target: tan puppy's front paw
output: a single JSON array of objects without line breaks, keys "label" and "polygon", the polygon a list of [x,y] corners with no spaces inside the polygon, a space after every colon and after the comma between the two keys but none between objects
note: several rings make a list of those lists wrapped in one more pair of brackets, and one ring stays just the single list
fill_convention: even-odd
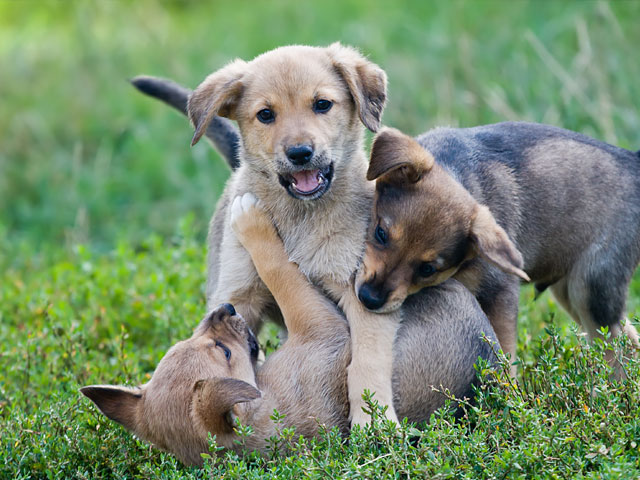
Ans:
[{"label": "tan puppy's front paw", "polygon": [[248,241],[259,239],[272,235],[276,235],[275,229],[270,219],[267,214],[263,209],[258,199],[252,193],[248,192],[240,196],[236,196],[232,203],[231,207],[230,224],[239,241],[246,247]]}]

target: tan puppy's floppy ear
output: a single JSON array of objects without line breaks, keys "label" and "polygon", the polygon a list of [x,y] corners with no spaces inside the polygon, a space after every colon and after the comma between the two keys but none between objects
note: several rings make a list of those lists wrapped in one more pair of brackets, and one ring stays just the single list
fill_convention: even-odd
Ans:
[{"label": "tan puppy's floppy ear", "polygon": [[526,273],[522,270],[524,261],[521,254],[509,238],[506,232],[496,223],[495,219],[487,207],[477,204],[473,216],[470,234],[470,240],[477,254],[500,268],[507,273],[513,274],[528,282],[531,280]]},{"label": "tan puppy's floppy ear", "polygon": [[207,430],[211,432],[232,432],[233,426],[230,417],[233,408],[236,404],[248,402],[261,397],[260,390],[243,381],[231,378],[210,378],[197,381],[194,386],[194,393],[192,403],[192,414],[199,418]]},{"label": "tan puppy's floppy ear", "polygon": [[194,127],[195,131],[191,144],[193,147],[206,132],[207,127],[215,115],[235,119],[235,109],[243,91],[242,77],[246,70],[246,61],[236,60],[210,75],[193,91],[189,98],[187,108],[188,116]]},{"label": "tan puppy's floppy ear", "polygon": [[391,183],[405,184],[416,183],[434,166],[434,158],[429,152],[419,145],[415,139],[393,128],[384,128],[375,138],[372,145],[370,163],[367,173],[367,180],[379,180]]},{"label": "tan puppy's floppy ear", "polygon": [[343,46],[338,41],[326,48],[336,69],[345,81],[356,105],[362,123],[372,132],[376,132],[380,126],[382,114],[386,100],[387,80],[386,73],[377,65],[369,61],[356,50],[352,48]]},{"label": "tan puppy's floppy ear", "polygon": [[100,410],[107,417],[119,423],[129,430],[137,434],[138,422],[138,409],[141,403],[142,397],[142,391],[138,388],[131,388],[107,385],[93,385],[80,388],[80,392],[91,400]]}]

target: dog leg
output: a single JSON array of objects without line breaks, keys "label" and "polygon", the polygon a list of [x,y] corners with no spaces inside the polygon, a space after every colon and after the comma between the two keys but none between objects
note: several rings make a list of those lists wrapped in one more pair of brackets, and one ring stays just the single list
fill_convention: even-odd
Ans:
[{"label": "dog leg", "polygon": [[348,369],[348,389],[350,405],[350,419],[352,425],[363,425],[369,422],[370,418],[362,409],[365,405],[362,396],[365,389],[375,392],[375,399],[383,406],[387,406],[386,417],[397,423],[398,421],[393,405],[392,376],[393,347],[396,333],[400,325],[401,319],[401,314],[399,310],[388,314],[378,314],[367,311],[356,296],[355,289],[351,286],[341,298],[339,305],[347,317],[350,329],[352,350],[352,359]]},{"label": "dog leg", "polygon": [[313,339],[312,330],[330,329],[330,319],[336,317],[343,321],[334,305],[316,289],[300,271],[296,264],[290,261],[285,251],[284,246],[275,229],[271,220],[260,206],[255,196],[251,192],[235,198],[231,207],[231,225],[238,239],[249,253],[261,279],[274,297],[283,315],[289,338]]},{"label": "dog leg", "polygon": [[495,332],[502,350],[508,357],[511,365],[510,370],[511,377],[515,377],[518,368],[513,364],[516,360],[518,303],[519,297],[519,280],[510,278],[504,278],[504,274],[500,273],[501,281],[495,283],[491,285],[482,285],[476,295],[477,298],[483,310],[487,316]]},{"label": "dog leg", "polygon": [[[613,262],[606,254],[599,250],[591,254],[585,255],[584,259],[576,263],[569,275],[551,287],[554,295],[591,339],[601,337],[600,328],[607,326],[613,339],[625,332],[637,351],[640,346],[636,329],[628,321],[623,327],[622,323],[628,288],[633,271],[621,271],[613,272],[605,268],[610,264],[625,264]],[[614,369],[614,376],[622,379],[623,373],[617,364],[613,351],[607,351],[607,360]],[[608,258],[607,265],[599,265],[601,257]]]}]

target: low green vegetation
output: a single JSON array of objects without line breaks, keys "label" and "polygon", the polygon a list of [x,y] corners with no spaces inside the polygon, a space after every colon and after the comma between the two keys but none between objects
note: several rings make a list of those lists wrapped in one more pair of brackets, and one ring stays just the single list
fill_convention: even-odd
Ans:
[{"label": "low green vegetation", "polygon": [[[623,345],[589,347],[547,292],[536,300],[530,287],[522,291],[518,354],[521,360],[518,383],[512,383],[499,371],[478,367],[485,381],[475,404],[464,404],[464,418],[455,421],[448,408],[438,412],[424,431],[407,424],[394,431],[381,421],[344,439],[332,431],[317,440],[294,444],[295,433],[284,430],[272,445],[286,456],[212,455],[203,469],[185,469],[171,456],[146,445],[103,416],[77,391],[80,386],[95,383],[137,384],[145,381],[170,345],[188,336],[204,312],[205,229],[229,170],[205,143],[189,150],[191,130],[186,120],[166,107],[135,93],[125,80],[139,73],[165,76],[191,86],[235,56],[247,58],[279,45],[295,43],[327,44],[336,40],[359,47],[388,72],[391,95],[384,122],[414,134],[440,124],[466,126],[509,119],[540,121],[562,126],[635,150],[640,149],[640,63],[635,60],[640,39],[639,2],[463,2],[385,2],[370,0],[327,0],[312,7],[301,2],[209,2],[171,1],[39,2],[0,0],[0,339],[0,478],[344,478],[637,478],[640,474],[640,363],[634,358],[624,364],[629,379],[619,383],[611,380],[602,357],[606,347],[628,355]],[[631,285],[628,307],[632,323],[640,310],[640,276]],[[273,329],[261,338],[263,345],[277,342]]]}]

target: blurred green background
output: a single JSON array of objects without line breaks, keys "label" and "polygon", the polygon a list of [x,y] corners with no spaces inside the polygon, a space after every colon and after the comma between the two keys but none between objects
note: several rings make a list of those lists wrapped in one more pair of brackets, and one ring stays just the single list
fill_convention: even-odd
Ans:
[{"label": "blurred green background", "polygon": [[640,63],[638,59],[640,2],[468,1],[426,1],[328,0],[313,3],[286,1],[55,1],[3,0],[0,4],[0,231],[6,247],[26,243],[41,252],[55,252],[81,242],[101,252],[110,249],[119,238],[138,243],[152,231],[166,237],[174,231],[178,219],[193,211],[198,239],[202,237],[229,170],[205,142],[190,149],[191,128],[182,116],[134,91],[127,80],[140,73],[169,77],[192,88],[207,75],[237,56],[247,59],[277,46],[296,43],[325,45],[337,40],[359,48],[388,72],[391,96],[383,121],[415,135],[435,125],[467,126],[510,119],[545,122],[569,128],[632,149],[640,148]]},{"label": "blurred green background", "polygon": [[[469,126],[505,120],[530,120],[566,127],[627,148],[640,149],[640,1],[435,1],[325,0],[321,2],[236,0],[230,1],[0,0],[0,337],[6,340],[0,355],[0,478],[172,478],[181,476],[167,456],[158,455],[100,415],[76,392],[79,386],[94,383],[139,383],[148,377],[170,344],[189,335],[204,311],[205,229],[230,170],[205,141],[190,149],[191,127],[183,116],[133,90],[127,79],[142,73],[170,78],[193,88],[208,74],[236,57],[248,59],[277,46],[296,43],[326,45],[337,40],[357,47],[388,72],[390,93],[384,122],[415,135],[437,125]],[[573,325],[546,294],[534,302],[531,286],[521,294],[518,352],[522,371],[534,364],[545,326],[555,324],[574,345]],[[631,285],[629,312],[635,324],[640,306],[640,275]],[[267,346],[277,344],[274,329],[260,339]]]}]

